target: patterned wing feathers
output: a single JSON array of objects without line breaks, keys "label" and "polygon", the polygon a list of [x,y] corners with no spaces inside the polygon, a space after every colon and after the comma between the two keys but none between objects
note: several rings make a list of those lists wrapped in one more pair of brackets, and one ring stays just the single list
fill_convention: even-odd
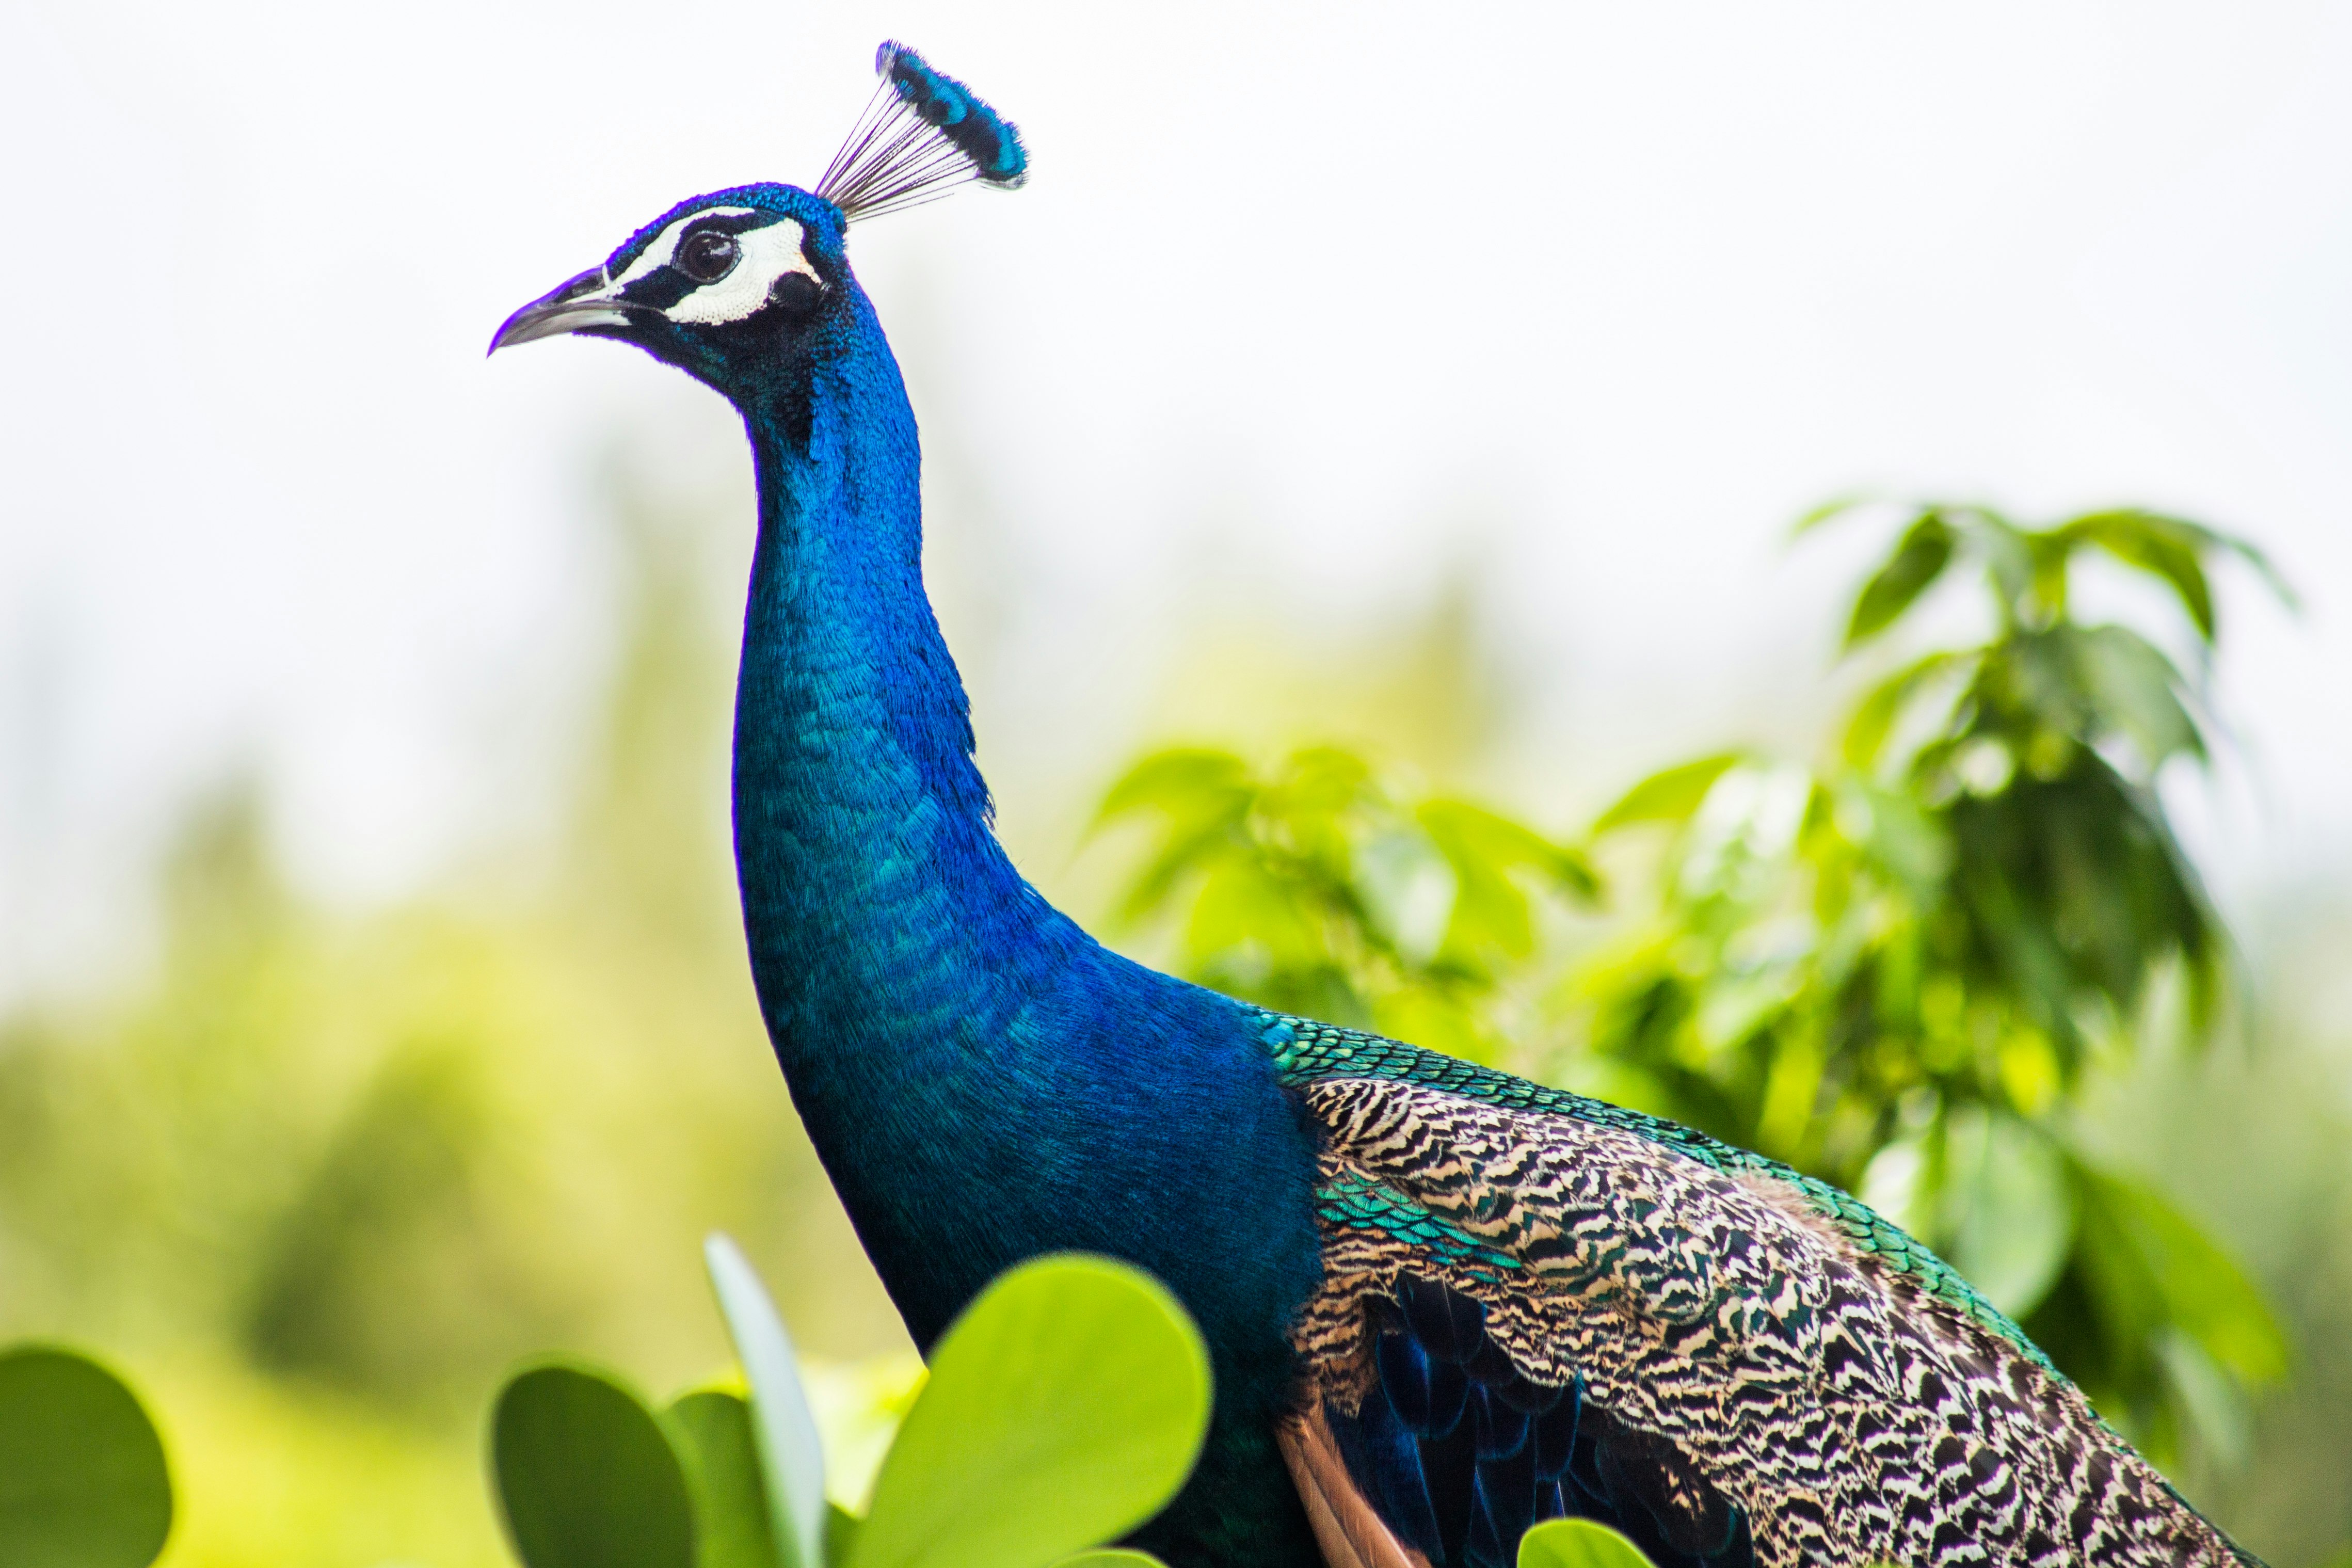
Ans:
[{"label": "patterned wing feathers", "polygon": [[1938,1261],[1842,1194],[1832,1202],[1762,1161],[1704,1157],[1639,1125],[1590,1119],[1507,1093],[1476,1094],[1392,1072],[1354,1077],[1335,1061],[1286,1076],[1328,1138],[1320,1177],[1326,1279],[1295,1331],[1333,1448],[1397,1541],[1437,1568],[1508,1568],[1518,1531],[1534,1519],[1579,1512],[1617,1523],[1662,1563],[1708,1565],[2016,1563],[2236,1567],[2244,1558],[2097,1418],[2074,1387]]}]

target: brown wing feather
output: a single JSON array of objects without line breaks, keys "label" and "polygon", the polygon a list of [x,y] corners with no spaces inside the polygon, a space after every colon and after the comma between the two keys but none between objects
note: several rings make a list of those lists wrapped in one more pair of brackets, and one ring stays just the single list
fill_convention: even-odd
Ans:
[{"label": "brown wing feather", "polygon": [[1327,1568],[1431,1568],[1426,1556],[1402,1544],[1377,1513],[1343,1464],[1318,1400],[1304,1414],[1286,1420],[1277,1429],[1277,1442],[1307,1513]]}]

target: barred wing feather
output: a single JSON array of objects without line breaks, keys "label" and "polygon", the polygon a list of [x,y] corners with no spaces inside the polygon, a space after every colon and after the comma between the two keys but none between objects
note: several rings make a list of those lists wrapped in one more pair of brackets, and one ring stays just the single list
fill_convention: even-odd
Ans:
[{"label": "barred wing feather", "polygon": [[1509,1568],[1527,1526],[1559,1515],[1595,1518],[1622,1530],[1664,1568],[1791,1568],[1798,1563],[2212,1565],[2251,1563],[2104,1423],[2027,1339],[1932,1256],[1841,1193],[1684,1129],[1352,1031],[1262,1015],[1279,1071],[1326,1135],[1318,1194],[1326,1278],[1294,1331],[1310,1384],[1282,1443],[1332,1568]]}]

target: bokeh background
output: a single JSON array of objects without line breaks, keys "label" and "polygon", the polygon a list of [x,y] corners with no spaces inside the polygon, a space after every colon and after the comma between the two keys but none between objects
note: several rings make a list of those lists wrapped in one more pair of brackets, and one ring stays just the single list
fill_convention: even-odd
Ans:
[{"label": "bokeh background", "polygon": [[1142,748],[1184,739],[1256,752],[1338,739],[1566,835],[1649,768],[1735,742],[1805,755],[1851,685],[1832,660],[1843,597],[1885,540],[1859,531],[1789,547],[1789,521],[1832,493],[1980,496],[2033,518],[2125,500],[2194,515],[2257,541],[2302,593],[2295,614],[2225,572],[2214,700],[2231,732],[2213,770],[2168,773],[2164,793],[2244,951],[2253,1023],[2221,1054],[2117,1087],[2111,1116],[2143,1168],[2266,1284],[2297,1341],[2296,1373],[2258,1403],[2242,1451],[2193,1460],[2192,1492],[2282,1568],[2326,1562],[2352,1536],[2352,8],[2340,4],[1566,6],[548,5],[79,6],[13,0],[0,77],[7,347],[0,419],[0,1332],[65,1335],[109,1352],[150,1391],[184,1484],[176,1563],[477,1564],[500,1560],[478,1462],[481,1401],[515,1356],[558,1346],[599,1355],[664,1393],[722,1363],[696,1245],[716,1225],[745,1239],[845,1409],[905,1381],[905,1342],[799,1136],[751,1006],[725,853],[725,720],[749,531],[749,468],[724,406],[640,355],[582,341],[482,360],[495,324],[688,192],[815,174],[867,96],[873,45],[904,37],[1022,122],[1035,177],[862,227],[853,254],[898,347],[925,431],[931,576],[1015,856],[1047,891],[1099,921],[1122,869],[1085,831],[1104,785]]}]

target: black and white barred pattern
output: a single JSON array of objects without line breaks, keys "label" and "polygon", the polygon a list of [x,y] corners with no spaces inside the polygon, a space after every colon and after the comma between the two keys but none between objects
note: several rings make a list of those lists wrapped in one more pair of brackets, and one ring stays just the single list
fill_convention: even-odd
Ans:
[{"label": "black and white barred pattern", "polygon": [[1720,1172],[1633,1132],[1564,1115],[1496,1106],[1406,1080],[1330,1077],[1297,1088],[1329,1137],[1322,1175],[1326,1188],[1378,1184],[1517,1263],[1508,1269],[1445,1261],[1412,1238],[1326,1210],[1326,1282],[1296,1332],[1328,1406],[1353,1415],[1374,1381],[1372,1306],[1407,1276],[1433,1277],[1486,1307],[1486,1331],[1527,1377],[1553,1385],[1584,1377],[1588,1400],[1619,1422],[1672,1444],[1700,1479],[1748,1514],[1758,1563],[1776,1568],[1804,1564],[2240,1565],[2245,1559],[2094,1414],[2081,1394],[1971,1316],[1857,1246],[1811,1209],[1796,1188],[1766,1173]]}]

